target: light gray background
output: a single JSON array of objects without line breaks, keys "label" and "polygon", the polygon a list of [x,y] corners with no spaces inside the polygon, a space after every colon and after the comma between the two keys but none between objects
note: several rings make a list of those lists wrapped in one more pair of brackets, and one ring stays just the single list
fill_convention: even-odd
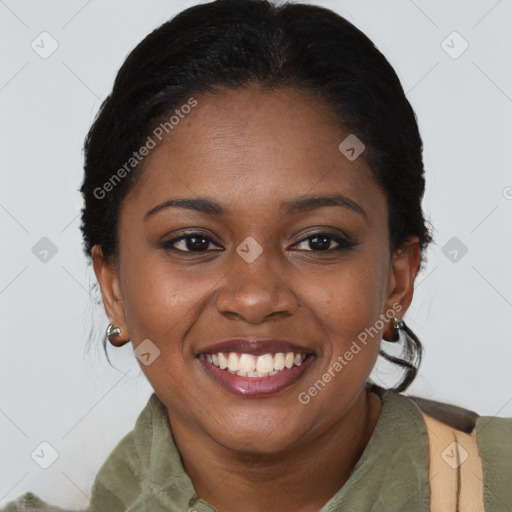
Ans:
[{"label": "light gray background", "polygon": [[[86,505],[96,471],[120,439],[130,430],[152,391],[141,372],[130,345],[110,352],[117,371],[107,364],[98,339],[107,323],[101,306],[95,306],[90,291],[95,276],[82,255],[79,221],[83,139],[103,98],[110,92],[116,72],[130,50],[151,30],[195,1],[80,1],[0,0],[2,67],[0,71],[1,141],[2,157],[0,199],[1,242],[0,301],[2,333],[0,365],[0,506],[29,490],[55,505],[78,508]],[[419,377],[408,392],[472,408],[482,414],[512,417],[512,240],[512,191],[511,154],[512,74],[510,51],[512,43],[512,2],[508,0],[457,0],[430,2],[423,0],[339,0],[312,2],[332,8],[361,28],[376,44],[395,67],[418,117],[425,146],[424,157],[428,184],[424,207],[435,229],[436,244],[429,252],[428,267],[418,276],[416,296],[406,318],[425,346],[425,356]],[[30,456],[43,440],[51,444],[60,456],[48,469],[41,469]],[[60,45],[51,56],[44,60],[31,47],[32,40],[41,47],[42,31],[47,31]],[[50,238],[58,252],[44,264],[31,251],[42,237]],[[450,238],[457,237],[469,250],[454,263],[441,251]],[[392,384],[398,376],[385,365],[378,365],[374,379]],[[470,45],[457,59],[449,56],[445,49],[458,54],[464,42],[447,36],[456,30]],[[90,325],[98,326],[92,350],[86,351]],[[51,40],[45,39],[44,48],[50,48]]]}]

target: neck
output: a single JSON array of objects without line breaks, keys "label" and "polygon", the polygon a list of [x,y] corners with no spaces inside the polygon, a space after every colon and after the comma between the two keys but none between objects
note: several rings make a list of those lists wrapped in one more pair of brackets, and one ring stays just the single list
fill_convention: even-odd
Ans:
[{"label": "neck", "polygon": [[318,511],[345,483],[364,450],[372,434],[380,414],[382,404],[378,396],[364,388],[350,409],[338,422],[312,440],[284,452],[270,455],[239,454],[220,446],[203,434],[193,431],[173,421],[172,431],[186,471],[191,480],[198,495],[221,512],[259,512],[269,510],[279,510],[283,512],[295,512],[298,507],[304,512]]}]

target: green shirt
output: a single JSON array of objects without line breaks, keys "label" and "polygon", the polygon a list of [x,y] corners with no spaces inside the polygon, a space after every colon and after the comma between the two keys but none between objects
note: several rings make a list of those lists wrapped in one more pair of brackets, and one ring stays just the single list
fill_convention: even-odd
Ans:
[{"label": "green shirt", "polygon": [[[408,397],[392,391],[386,391],[381,395],[382,405],[381,414],[367,446],[346,482],[319,512],[428,512],[430,499],[428,437],[421,413]],[[101,467],[94,482],[90,504],[84,512],[215,512],[214,508],[195,493],[191,480],[184,470],[168,422],[166,407],[154,392],[137,420],[134,428],[118,444]],[[484,486],[485,512],[512,512],[512,418],[497,418],[489,416],[479,416],[476,423],[478,448],[482,463]]]}]

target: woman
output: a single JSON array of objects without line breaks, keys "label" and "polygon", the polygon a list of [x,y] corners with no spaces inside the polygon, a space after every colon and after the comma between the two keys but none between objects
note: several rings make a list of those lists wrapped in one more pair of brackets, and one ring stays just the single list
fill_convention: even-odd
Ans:
[{"label": "woman", "polygon": [[[109,319],[106,337],[115,347],[130,343],[154,392],[133,429],[116,447],[97,474],[88,511],[219,511],[223,512],[512,510],[512,419],[482,417],[463,408],[402,395],[415,377],[421,357],[421,343],[402,320],[412,300],[415,279],[431,237],[420,206],[424,191],[422,147],[415,116],[392,67],[363,33],[328,9],[298,4],[276,6],[266,0],[219,0],[189,8],[147,36],[127,58],[86,140],[82,226],[85,254],[91,258]],[[390,391],[368,381],[379,353],[405,370],[403,380]],[[403,358],[393,357],[381,349],[381,341],[403,344]]]}]

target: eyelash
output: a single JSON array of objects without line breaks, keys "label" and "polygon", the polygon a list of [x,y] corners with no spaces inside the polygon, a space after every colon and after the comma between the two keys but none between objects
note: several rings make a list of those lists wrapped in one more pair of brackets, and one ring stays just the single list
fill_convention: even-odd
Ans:
[{"label": "eyelash", "polygon": [[[292,245],[297,245],[307,241],[316,237],[326,237],[337,243],[338,247],[325,250],[307,250],[304,252],[323,253],[330,253],[338,251],[346,251],[354,248],[359,244],[341,236],[332,234],[328,232],[320,231],[308,235]],[[176,252],[187,253],[205,253],[209,250],[201,251],[195,251],[178,249],[173,247],[177,242],[191,238],[202,238],[206,240],[210,243],[216,244],[211,238],[199,232],[192,232],[166,241],[161,244],[162,248]]]}]

